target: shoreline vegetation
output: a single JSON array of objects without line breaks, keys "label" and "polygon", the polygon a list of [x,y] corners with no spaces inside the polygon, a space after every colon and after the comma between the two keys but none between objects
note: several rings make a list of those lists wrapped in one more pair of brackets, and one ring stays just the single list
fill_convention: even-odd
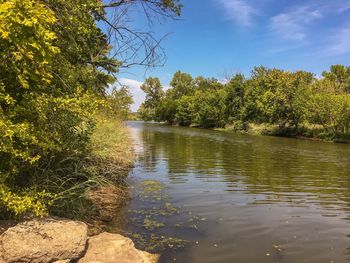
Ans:
[{"label": "shoreline vegetation", "polygon": [[320,126],[305,126],[298,129],[298,130],[291,128],[290,129],[286,128],[282,130],[277,125],[265,124],[267,123],[260,124],[248,123],[245,129],[237,129],[233,126],[228,126],[224,128],[215,128],[214,130],[222,131],[227,132],[234,132],[253,135],[291,138],[304,140],[308,140],[328,142],[346,144],[350,143],[350,135],[348,134],[342,135],[344,136],[335,137],[331,134],[323,133],[323,128]]},{"label": "shoreline vegetation", "polygon": [[249,133],[254,134],[319,140],[346,143],[350,142],[350,67],[342,65],[332,65],[329,71],[324,71],[321,78],[310,72],[300,71],[292,72],[274,68],[256,67],[252,70],[249,77],[239,74],[234,74],[226,77],[224,81],[212,78],[199,77],[193,78],[190,74],[179,71],[175,73],[168,89],[163,88],[158,78],[152,77],[146,79],[141,88],[147,96],[137,112],[138,118],[145,121],[165,122],[172,125],[196,127]]},{"label": "shoreline vegetation", "polygon": [[[91,136],[91,143],[89,144],[90,154],[84,158],[72,156],[65,161],[66,166],[62,169],[71,180],[62,177],[54,184],[52,177],[50,183],[54,185],[49,190],[56,193],[52,202],[45,212],[38,217],[45,217],[50,215],[77,220],[81,220],[87,223],[91,227],[88,229],[94,233],[113,217],[120,207],[124,206],[128,199],[125,180],[133,166],[134,160],[133,146],[129,135],[129,131],[124,121],[112,118],[105,114],[100,114],[96,120],[96,126],[94,131]],[[7,214],[7,218],[4,218],[5,214],[2,214],[3,223],[0,227],[0,233],[17,221],[27,220],[33,217],[30,213],[29,209],[25,215]],[[73,180],[72,177],[76,173],[80,175],[79,179]],[[48,182],[42,182],[48,186]],[[70,167],[72,161],[74,165]]]},{"label": "shoreline vegetation", "polygon": [[[132,160],[125,129],[121,123],[130,113],[132,97],[128,88],[117,84],[118,74],[121,69],[136,65],[147,67],[162,65],[165,59],[164,51],[151,29],[152,20],[161,18],[174,19],[180,16],[182,7],[178,0],[134,1],[112,1],[108,4],[101,0],[5,0],[0,3],[0,102],[0,220],[20,221],[38,217],[55,216],[79,219],[102,216],[98,211],[101,205],[92,205],[92,201],[101,201],[104,206],[113,205],[106,202],[105,193],[101,192],[101,187],[107,186],[109,194],[120,195],[122,200],[126,199],[123,189],[124,179],[131,165]],[[136,29],[134,24],[129,20],[131,14],[139,17],[143,16],[150,23],[142,30]],[[117,185],[119,189],[112,189],[111,185]]]}]

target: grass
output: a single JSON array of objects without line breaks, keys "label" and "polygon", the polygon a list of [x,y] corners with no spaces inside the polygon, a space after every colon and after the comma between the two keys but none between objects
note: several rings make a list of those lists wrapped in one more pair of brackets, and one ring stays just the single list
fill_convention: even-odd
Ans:
[{"label": "grass", "polygon": [[97,156],[104,158],[113,158],[119,161],[121,165],[126,166],[130,166],[133,162],[133,152],[131,147],[131,141],[128,130],[125,124],[121,121],[117,119],[109,118],[104,116],[98,118],[97,125],[95,131],[92,136],[92,152]]},{"label": "grass", "polygon": [[54,169],[48,169],[43,173],[47,173],[47,182],[48,186],[54,193],[58,193],[53,205],[50,209],[50,214],[67,218],[83,220],[94,225],[99,224],[98,222],[110,220],[112,215],[124,204],[127,199],[127,194],[125,190],[125,179],[133,163],[133,156],[132,143],[127,128],[123,122],[100,114],[97,118],[96,127],[92,135],[89,150],[87,156],[74,156],[67,158]]},{"label": "grass", "polygon": [[126,201],[128,197],[125,188],[125,179],[133,163],[133,149],[128,129],[122,121],[111,117],[106,114],[96,116],[95,128],[89,139],[82,138],[75,148],[64,151],[49,152],[41,158],[36,166],[23,166],[21,173],[11,179],[11,189],[0,188],[0,219],[12,220],[14,221],[49,215],[86,221],[108,221]]}]

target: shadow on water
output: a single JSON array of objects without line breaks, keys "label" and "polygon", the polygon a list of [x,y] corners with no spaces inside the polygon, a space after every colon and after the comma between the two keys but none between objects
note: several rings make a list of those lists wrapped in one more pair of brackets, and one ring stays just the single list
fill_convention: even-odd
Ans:
[{"label": "shadow on water", "polygon": [[350,262],[349,254],[350,214],[350,146],[292,139],[244,135],[206,130],[176,127],[138,122],[130,122],[129,126],[133,136],[138,159],[130,178],[131,192],[133,196],[126,216],[128,220],[121,228],[135,238],[137,246],[151,251],[163,253],[161,262],[274,262]]}]

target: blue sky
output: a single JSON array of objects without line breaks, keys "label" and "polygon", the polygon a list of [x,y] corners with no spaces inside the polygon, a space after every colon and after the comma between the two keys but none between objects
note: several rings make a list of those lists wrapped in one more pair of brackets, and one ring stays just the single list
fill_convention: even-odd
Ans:
[{"label": "blue sky", "polygon": [[[243,0],[183,0],[184,8],[181,20],[164,22],[155,24],[152,29],[159,37],[167,33],[171,33],[163,42],[167,57],[166,66],[146,71],[141,67],[136,67],[120,74],[120,82],[129,86],[134,96],[135,105],[131,108],[136,111],[144,96],[139,87],[146,77],[151,76],[159,77],[164,86],[168,86],[173,74],[179,70],[198,76],[214,77],[220,79],[224,78],[225,72],[234,73],[239,72],[248,75],[251,69],[255,66],[261,65],[280,68],[287,70],[296,70],[301,69],[313,72],[319,75],[323,70],[327,70],[332,64],[342,64],[349,65],[350,53],[350,0]],[[134,22],[142,29],[141,20]]]}]

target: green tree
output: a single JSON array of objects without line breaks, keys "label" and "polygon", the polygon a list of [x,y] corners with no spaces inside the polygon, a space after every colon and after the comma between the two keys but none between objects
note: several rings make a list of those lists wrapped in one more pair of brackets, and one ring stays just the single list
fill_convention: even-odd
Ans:
[{"label": "green tree", "polygon": [[337,92],[345,92],[350,93],[350,67],[349,67],[342,65],[332,65],[329,72],[325,71],[322,74],[324,78],[333,82],[336,86]]},{"label": "green tree", "polygon": [[106,99],[107,107],[107,111],[112,117],[117,118],[124,120],[128,119],[129,116],[131,112],[130,108],[133,102],[133,100],[132,96],[128,87],[124,86],[120,87],[122,88],[116,89],[118,88],[113,88],[110,94],[108,94]]},{"label": "green tree", "polygon": [[306,112],[307,120],[311,123],[322,125],[326,131],[330,132],[334,135],[341,133],[346,133],[349,131],[350,119],[350,94],[344,93],[338,93],[339,83],[333,80],[333,81],[327,78],[318,81],[314,85],[310,87],[310,96],[307,102],[306,107]]},{"label": "green tree", "polygon": [[193,95],[195,111],[193,123],[197,126],[207,128],[224,127],[225,123],[225,112],[226,108],[225,101],[226,94],[225,90],[222,89],[214,91],[209,90],[205,92],[198,91]]},{"label": "green tree", "polygon": [[[160,44],[150,32],[139,32],[122,20],[117,21],[116,17],[107,12],[111,9],[129,9],[144,4],[148,6],[143,12],[171,16],[179,16],[182,7],[177,0],[112,1],[106,6],[102,0],[1,0],[0,6],[0,109],[0,216],[31,213],[42,216],[55,193],[55,186],[60,185],[71,187],[73,183],[82,182],[90,172],[83,168],[77,173],[61,172],[63,167],[57,167],[65,161],[75,158],[84,159],[89,153],[90,138],[95,126],[95,113],[106,101],[107,89],[114,81],[119,68],[128,67],[133,64],[146,65],[154,65],[161,61],[156,48]],[[144,48],[144,57],[134,52],[131,58],[119,49],[122,40],[124,50],[132,50],[136,46]],[[64,170],[76,171],[76,162],[64,163]],[[112,43],[117,44],[112,52]],[[135,57],[142,58],[136,62]],[[123,95],[123,100],[129,97]],[[102,23],[106,25],[99,27]]]},{"label": "green tree", "polygon": [[175,117],[175,122],[180,125],[183,126],[190,126],[192,123],[194,116],[195,111],[194,106],[194,97],[192,96],[183,96],[178,100],[177,105]]},{"label": "green tree", "polygon": [[156,120],[160,119],[156,116],[156,112],[164,95],[163,87],[162,86],[159,79],[150,77],[145,80],[145,81],[140,87],[142,91],[146,94],[146,98],[145,100],[140,107],[139,112],[140,117],[144,120]]},{"label": "green tree", "polygon": [[176,121],[176,113],[178,104],[178,100],[173,99],[174,95],[173,96],[174,91],[172,88],[167,90],[164,97],[160,102],[160,104],[156,112],[157,116],[158,116],[159,120],[168,122],[170,124],[174,124]]},{"label": "green tree", "polygon": [[174,74],[174,75],[171,82],[170,81],[170,86],[173,88],[173,92],[171,94],[173,99],[179,99],[183,96],[187,95],[191,95],[194,91],[193,79],[191,75],[186,73],[181,73],[183,72],[179,71]]},{"label": "green tree", "polygon": [[245,112],[245,118],[258,123],[267,122],[265,123],[278,124],[279,128],[284,128],[288,123],[288,126],[298,126],[302,120],[303,114],[300,103],[305,95],[305,89],[313,82],[313,74],[306,72],[295,72],[297,73],[288,72],[276,69],[269,69],[261,67],[253,70],[252,77],[247,83],[247,86]]},{"label": "green tree", "polygon": [[241,120],[242,118],[241,114],[243,106],[244,106],[245,98],[245,79],[244,75],[240,74],[236,74],[233,78],[231,78],[229,82],[225,85],[226,93],[225,103],[226,107],[225,116],[228,122],[231,122],[237,120]]}]

